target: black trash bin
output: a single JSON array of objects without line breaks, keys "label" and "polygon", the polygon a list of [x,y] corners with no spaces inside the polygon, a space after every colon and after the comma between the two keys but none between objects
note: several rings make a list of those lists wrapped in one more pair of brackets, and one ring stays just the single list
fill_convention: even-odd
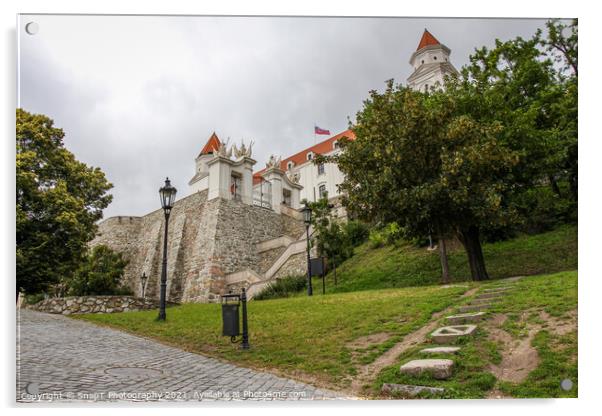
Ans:
[{"label": "black trash bin", "polygon": [[[222,335],[224,336],[235,337],[240,335],[240,324],[239,315],[240,297],[237,295],[224,295],[222,298],[222,316],[223,326]],[[235,300],[235,302],[231,301]]]}]

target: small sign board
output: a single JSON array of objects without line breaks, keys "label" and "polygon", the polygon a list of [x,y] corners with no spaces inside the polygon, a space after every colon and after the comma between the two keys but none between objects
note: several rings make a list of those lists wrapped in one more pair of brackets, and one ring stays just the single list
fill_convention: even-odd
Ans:
[{"label": "small sign board", "polygon": [[324,257],[318,257],[316,258],[311,258],[310,261],[311,272],[311,276],[317,276],[321,277],[321,276],[325,275],[326,268]]}]

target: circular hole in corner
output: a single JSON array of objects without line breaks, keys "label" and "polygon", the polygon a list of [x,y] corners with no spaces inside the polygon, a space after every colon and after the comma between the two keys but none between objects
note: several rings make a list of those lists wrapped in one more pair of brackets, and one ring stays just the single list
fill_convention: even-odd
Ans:
[{"label": "circular hole in corner", "polygon": [[35,22],[31,21],[33,22],[30,22],[25,25],[25,30],[27,34],[33,35],[37,34],[39,30],[39,25]]}]

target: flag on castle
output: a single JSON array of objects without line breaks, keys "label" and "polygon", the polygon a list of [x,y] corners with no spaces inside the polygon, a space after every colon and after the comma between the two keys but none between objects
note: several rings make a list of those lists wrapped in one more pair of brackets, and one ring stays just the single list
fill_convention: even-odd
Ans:
[{"label": "flag on castle", "polygon": [[330,131],[325,129],[323,129],[315,125],[314,128],[314,134],[321,135],[330,135]]}]

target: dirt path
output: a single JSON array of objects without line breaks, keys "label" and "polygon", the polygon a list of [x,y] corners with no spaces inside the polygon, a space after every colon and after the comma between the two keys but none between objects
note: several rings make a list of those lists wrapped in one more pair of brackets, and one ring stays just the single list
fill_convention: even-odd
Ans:
[{"label": "dirt path", "polygon": [[[415,345],[422,343],[426,340],[426,336],[433,331],[439,326],[438,320],[443,316],[450,313],[457,306],[453,305],[444,310],[433,314],[430,320],[427,324],[415,331],[406,335],[403,340],[396,344],[373,362],[364,366],[359,369],[358,373],[354,378],[351,385],[351,389],[354,394],[360,394],[363,386],[375,378],[382,369],[393,364],[402,353]],[[470,297],[480,289],[477,287],[466,291],[460,298]]]},{"label": "dirt path", "polygon": [[[493,340],[502,344],[502,361],[497,365],[492,364],[489,368],[491,372],[498,380],[516,383],[524,382],[530,372],[538,367],[540,360],[537,350],[532,346],[532,342],[537,333],[542,330],[546,329],[558,335],[563,335],[577,329],[577,315],[576,311],[572,312],[568,315],[568,319],[562,320],[551,316],[544,311],[539,311],[539,318],[545,323],[542,325],[529,323],[526,328],[527,332],[526,336],[519,339],[515,339],[507,332],[501,328],[507,318],[505,314],[497,314],[490,321],[486,328],[489,333],[489,339]],[[521,319],[524,320],[528,314],[528,311],[524,311]]]}]

